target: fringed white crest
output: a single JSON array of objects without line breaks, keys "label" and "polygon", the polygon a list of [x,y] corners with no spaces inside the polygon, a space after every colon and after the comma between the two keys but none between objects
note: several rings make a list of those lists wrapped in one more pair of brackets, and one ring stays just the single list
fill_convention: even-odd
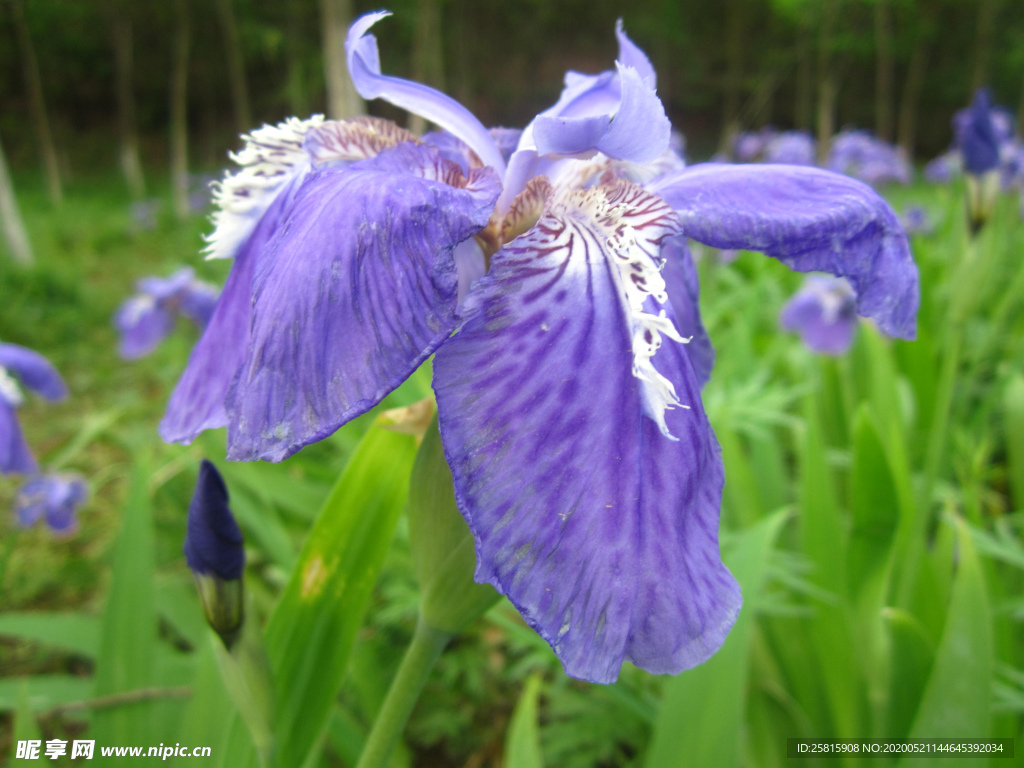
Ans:
[{"label": "fringed white crest", "polygon": [[3,366],[0,366],[0,400],[6,401],[11,407],[19,407],[23,402],[23,395],[17,382],[7,371]]},{"label": "fringed white crest", "polygon": [[609,263],[632,339],[633,375],[640,380],[645,413],[657,424],[663,435],[675,441],[666,424],[665,411],[678,407],[690,408],[679,401],[673,383],[655,369],[652,361],[662,343],[662,335],[680,343],[687,343],[691,339],[682,337],[665,311],[656,307],[667,304],[666,284],[662,276],[661,244],[665,237],[678,233],[672,212],[663,201],[630,182],[620,180],[600,184],[589,189],[564,192],[559,199],[565,212],[577,218],[582,214],[593,225],[597,225],[604,238],[602,250]]},{"label": "fringed white crest", "polygon": [[245,145],[241,151],[229,155],[241,168],[233,173],[229,172],[222,181],[214,182],[214,201],[219,209],[213,215],[214,231],[206,239],[208,244],[205,249],[208,258],[232,258],[252,232],[261,217],[284,186],[311,167],[310,158],[304,146],[304,139],[308,131],[324,123],[324,115],[315,115],[305,120],[292,117],[274,126],[266,125],[244,136]]}]

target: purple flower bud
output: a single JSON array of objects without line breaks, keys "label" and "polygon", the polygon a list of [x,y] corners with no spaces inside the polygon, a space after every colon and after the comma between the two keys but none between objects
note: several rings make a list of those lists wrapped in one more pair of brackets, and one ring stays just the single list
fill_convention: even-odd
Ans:
[{"label": "purple flower bud", "polygon": [[184,549],[187,564],[196,574],[216,576],[224,580],[236,580],[241,578],[244,568],[245,559],[242,534],[228,505],[229,497],[224,481],[213,463],[204,459],[201,465],[196,488],[189,508],[187,530]]},{"label": "purple flower bud", "polygon": [[969,173],[979,176],[998,167],[999,163],[999,144],[991,112],[989,90],[980,88],[975,94],[970,108],[965,119],[960,117],[954,119],[954,127],[958,145],[963,156],[965,169]]}]

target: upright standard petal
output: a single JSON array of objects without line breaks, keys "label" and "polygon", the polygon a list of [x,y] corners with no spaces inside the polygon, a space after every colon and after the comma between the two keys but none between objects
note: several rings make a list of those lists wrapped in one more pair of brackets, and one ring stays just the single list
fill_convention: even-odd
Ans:
[{"label": "upright standard petal", "polygon": [[0,395],[0,473],[9,473],[30,474],[38,471],[38,465],[26,443],[18,421],[14,407]]},{"label": "upright standard petal", "polygon": [[664,198],[680,215],[686,236],[717,248],[761,251],[799,272],[820,271],[849,279],[857,294],[857,312],[875,319],[882,331],[899,338],[914,339],[919,296],[918,272],[897,216],[883,199],[864,182],[816,168],[791,166],[701,164],[654,181],[647,187]]},{"label": "upright standard petal", "polygon": [[247,357],[228,396],[229,458],[281,460],[307,444],[329,435],[344,423],[372,407],[399,384],[447,338],[455,324],[457,278],[453,250],[487,224],[500,187],[494,172],[487,168],[471,171],[467,177],[433,147],[403,144],[343,171],[313,173],[301,187],[290,222],[260,257],[254,274],[252,332]]},{"label": "upright standard petal", "polygon": [[668,146],[671,132],[671,125],[652,85],[645,81],[635,69],[617,63],[621,92],[620,101],[613,113],[595,114],[579,116],[553,115],[539,115],[533,122],[533,139],[540,154],[572,155],[597,151],[615,159],[628,160],[643,164],[657,159]]},{"label": "upright standard petal", "polygon": [[45,357],[30,349],[12,344],[0,343],[0,369],[6,369],[16,375],[24,386],[51,401],[58,401],[67,397],[67,387],[56,369]]},{"label": "upright standard petal", "polygon": [[395,105],[435,123],[466,143],[486,165],[503,175],[505,168],[505,161],[493,138],[487,130],[471,112],[449,96],[426,85],[382,74],[375,35],[369,34],[369,29],[380,20],[389,16],[389,12],[380,11],[363,15],[351,25],[346,42],[347,62],[350,75],[357,91],[366,99],[382,98]]},{"label": "upright standard petal", "polygon": [[741,604],[738,586],[718,557],[717,526],[723,475],[718,446],[702,408],[697,380],[672,325],[673,316],[658,269],[661,241],[678,231],[671,212],[662,202],[626,181],[550,198],[537,225],[495,254],[489,274],[470,291],[460,329],[437,353],[434,368],[441,431],[460,509],[474,532],[478,562],[476,581],[489,582],[510,598],[529,623],[550,643],[570,675],[598,682],[614,682],[624,659],[653,672],[677,672],[704,661],[722,644]]}]

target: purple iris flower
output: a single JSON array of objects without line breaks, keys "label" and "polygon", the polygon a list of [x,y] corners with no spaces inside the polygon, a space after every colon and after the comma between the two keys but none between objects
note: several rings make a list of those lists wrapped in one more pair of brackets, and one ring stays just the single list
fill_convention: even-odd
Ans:
[{"label": "purple iris flower", "polygon": [[905,208],[900,220],[905,232],[909,235],[931,235],[935,230],[934,224],[928,212],[924,207],[917,205],[910,205]]},{"label": "purple iris flower", "polygon": [[855,291],[845,279],[826,276],[813,275],[808,277],[800,291],[791,298],[783,308],[780,315],[780,323],[783,329],[798,332],[806,345],[814,352],[831,355],[843,355],[851,345],[857,325],[857,300]]},{"label": "purple iris flower", "polygon": [[80,476],[73,474],[48,474],[32,476],[21,488],[16,498],[15,505],[19,524],[27,528],[43,518],[48,526],[53,532],[60,534],[68,534],[74,531],[77,526],[76,511],[87,499],[88,491],[86,483]]},{"label": "purple iris flower", "polygon": [[806,131],[793,130],[780,133],[769,140],[765,146],[763,158],[765,163],[810,166],[816,164],[817,141]]},{"label": "purple iris flower", "polygon": [[195,278],[193,270],[187,266],[168,278],[146,277],[137,282],[138,293],[124,302],[115,314],[114,323],[120,334],[120,353],[124,359],[136,359],[151,353],[173,330],[177,314],[182,314],[190,320],[201,330],[205,328],[213,313],[219,294],[216,288]]},{"label": "purple iris flower", "polygon": [[0,343],[0,473],[19,473],[30,474],[38,471],[38,466],[24,439],[15,411],[24,402],[22,387],[33,391],[50,401],[59,401],[67,396],[66,386],[55,368],[41,355],[27,348],[12,344]]},{"label": "purple iris flower", "polygon": [[848,130],[837,134],[833,139],[826,165],[829,170],[850,175],[874,186],[878,186],[892,182],[907,184],[911,181],[911,169],[910,164],[901,149],[876,137],[868,131],[856,131]]},{"label": "purple iris flower", "polygon": [[963,171],[962,158],[958,150],[954,149],[946,152],[927,163],[924,169],[923,174],[926,180],[932,183],[947,184],[955,177],[962,175]]},{"label": "purple iris flower", "polygon": [[754,162],[763,159],[768,145],[779,135],[772,127],[764,127],[758,131],[744,132],[738,134],[734,142],[733,150],[736,160],[740,162]]},{"label": "purple iris flower", "polygon": [[615,681],[624,659],[653,672],[674,673],[703,662],[721,646],[741,606],[739,588],[719,557],[717,530],[724,474],[720,450],[702,406],[699,386],[710,374],[714,351],[700,320],[697,276],[686,238],[718,248],[759,250],[799,271],[825,271],[848,277],[858,290],[857,308],[893,336],[913,338],[918,300],[918,274],[897,217],[870,186],[814,167],[710,164],[688,167],[670,145],[671,127],[655,90],[656,74],[647,57],[619,28],[617,68],[595,75],[568,72],[560,99],[523,129],[513,150],[455,100],[426,86],[382,74],[372,27],[386,12],[358,18],[348,33],[348,67],[358,92],[419,114],[459,141],[419,138],[381,119],[290,121],[254,132],[237,158],[242,167],[222,181],[210,253],[236,259],[224,291],[168,407],[160,432],[167,440],[188,442],[205,428],[228,425],[229,459],[279,461],[376,405],[432,354],[440,428],[459,506],[476,539],[477,581],[493,583],[552,646],[570,675],[599,682]]}]

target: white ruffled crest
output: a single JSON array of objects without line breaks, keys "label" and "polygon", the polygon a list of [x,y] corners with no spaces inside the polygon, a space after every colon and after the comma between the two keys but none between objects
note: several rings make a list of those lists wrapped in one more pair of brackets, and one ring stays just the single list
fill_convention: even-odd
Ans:
[{"label": "white ruffled crest", "polygon": [[245,144],[241,151],[229,155],[241,168],[214,184],[214,201],[219,209],[213,214],[214,232],[206,237],[207,243],[205,250],[208,258],[232,258],[251,234],[260,218],[287,184],[310,169],[311,161],[303,143],[308,131],[324,123],[324,115],[316,115],[304,120],[292,117],[276,125],[266,125],[244,136]]},{"label": "white ruffled crest", "polygon": [[17,382],[7,371],[3,366],[0,366],[0,400],[4,400],[12,407],[18,407],[23,403],[24,399],[23,394]]},{"label": "white ruffled crest", "polygon": [[672,211],[663,202],[626,180],[570,191],[563,187],[557,198],[566,211],[584,216],[591,226],[597,225],[605,238],[603,250],[609,263],[632,339],[633,375],[640,380],[645,413],[656,423],[664,436],[676,441],[666,425],[665,412],[676,407],[690,408],[679,400],[673,383],[654,368],[653,359],[661,345],[663,336],[679,343],[687,343],[691,340],[682,336],[660,305],[669,305],[665,281],[662,276],[661,242],[675,230]]}]

